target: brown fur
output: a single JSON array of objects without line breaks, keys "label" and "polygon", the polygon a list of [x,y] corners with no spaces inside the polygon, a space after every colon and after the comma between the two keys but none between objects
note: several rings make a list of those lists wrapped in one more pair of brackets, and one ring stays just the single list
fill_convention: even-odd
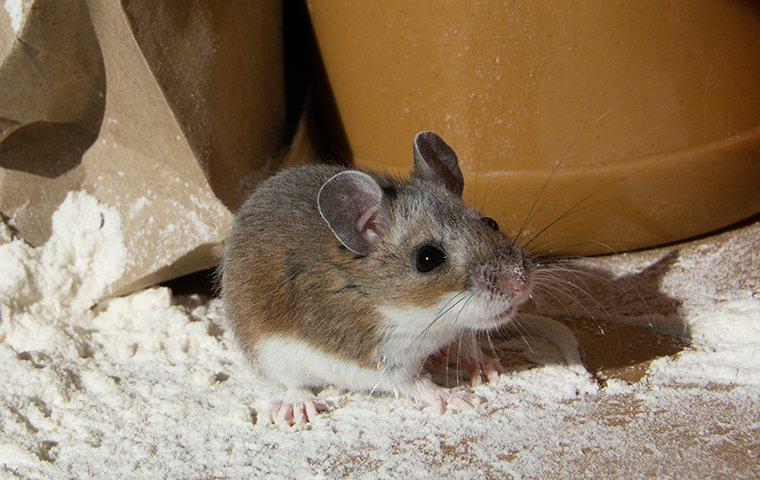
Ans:
[{"label": "brown fur", "polygon": [[[365,366],[377,366],[375,348],[378,344],[379,306],[433,306],[446,294],[467,288],[474,267],[513,255],[505,235],[491,230],[480,221],[481,216],[440,185],[420,179],[406,182],[380,175],[373,175],[384,191],[384,207],[390,220],[388,229],[374,251],[366,256],[360,256],[343,247],[318,212],[317,198],[320,187],[343,167],[323,166],[300,167],[282,172],[262,183],[237,214],[226,247],[222,268],[222,292],[228,314],[240,343],[252,353],[258,340],[272,334],[290,335]],[[447,262],[434,272],[425,274],[415,269],[415,252],[419,245],[432,242],[440,244],[447,254]]]}]

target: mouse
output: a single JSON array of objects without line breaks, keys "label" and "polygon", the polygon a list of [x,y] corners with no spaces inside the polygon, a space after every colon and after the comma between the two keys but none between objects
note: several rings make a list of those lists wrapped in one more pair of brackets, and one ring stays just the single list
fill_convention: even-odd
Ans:
[{"label": "mouse", "polygon": [[437,133],[426,131],[415,134],[412,142],[413,166],[408,179],[328,164],[312,164],[281,171],[260,183],[235,214],[221,260],[221,298],[235,337],[255,367],[283,392],[281,397],[268,399],[265,416],[274,422],[300,426],[313,421],[329,407],[312,390],[330,385],[346,391],[380,392],[408,398],[439,414],[473,409],[481,400],[471,389],[446,389],[432,382],[422,368],[455,341],[472,384],[497,381],[503,370],[498,360],[481,352],[475,334],[500,328],[513,320],[519,307],[530,298],[533,281],[531,260],[494,221],[463,202],[464,180],[456,153]]}]

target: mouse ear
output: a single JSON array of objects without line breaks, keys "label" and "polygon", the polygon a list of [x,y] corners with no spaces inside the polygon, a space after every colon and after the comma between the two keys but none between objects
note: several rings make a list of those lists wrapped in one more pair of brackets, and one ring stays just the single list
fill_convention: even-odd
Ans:
[{"label": "mouse ear", "polygon": [[414,164],[413,177],[428,180],[440,184],[452,193],[461,197],[463,190],[464,182],[456,154],[450,146],[439,136],[433,132],[425,131],[417,134],[414,138],[413,144],[414,152]]},{"label": "mouse ear", "polygon": [[370,175],[354,170],[349,170],[338,173],[325,182],[318,193],[318,207],[321,215],[333,233],[344,246],[353,252],[362,255],[367,255],[384,232],[387,225],[387,218],[382,209],[383,191],[376,181]]}]

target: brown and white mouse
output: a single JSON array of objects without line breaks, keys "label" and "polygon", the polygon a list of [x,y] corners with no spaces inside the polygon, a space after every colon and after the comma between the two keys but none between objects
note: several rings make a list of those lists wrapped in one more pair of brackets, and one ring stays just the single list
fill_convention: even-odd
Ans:
[{"label": "brown and white mouse", "polygon": [[236,215],[226,246],[221,268],[223,301],[236,336],[257,367],[270,379],[288,389],[289,394],[270,403],[271,418],[291,424],[306,423],[325,407],[306,389],[328,385],[350,390],[398,393],[432,405],[439,412],[466,408],[476,400],[473,393],[443,389],[421,374],[424,361],[451,343],[463,339],[460,356],[474,376],[495,380],[500,370],[499,362],[483,355],[471,333],[495,329],[512,320],[517,308],[530,296],[532,267],[528,259],[498,227],[495,221],[466,206],[462,199],[463,179],[455,152],[437,135],[424,131],[413,138],[414,166],[410,181],[328,165],[310,165],[283,171],[262,182]]}]

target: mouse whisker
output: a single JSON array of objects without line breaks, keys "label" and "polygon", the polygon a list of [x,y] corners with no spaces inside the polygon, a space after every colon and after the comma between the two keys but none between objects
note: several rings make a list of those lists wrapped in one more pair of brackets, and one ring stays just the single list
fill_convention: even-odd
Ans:
[{"label": "mouse whisker", "polygon": [[[578,286],[573,282],[569,280],[560,278],[561,277],[555,277],[555,280],[559,282],[564,282],[564,284],[574,288],[587,296],[604,314],[607,319],[611,317],[609,313],[605,307],[592,295],[586,290]],[[599,323],[596,318],[592,317],[592,318],[596,324],[601,334],[605,335],[605,330]]]},{"label": "mouse whisker", "polygon": [[[486,331],[485,333],[490,347],[490,349],[494,359],[498,361],[499,359],[498,353],[493,342],[490,331]],[[495,329],[493,330],[498,331],[498,326],[497,326],[495,321],[493,321]]]},{"label": "mouse whisker", "polygon": [[[460,303],[466,299],[463,297],[459,299],[453,304],[440,313],[436,315],[433,319],[422,331],[418,333],[415,337],[410,343],[410,347],[415,344],[418,339],[423,335],[444,315]],[[468,292],[461,292],[453,297],[452,300],[460,295],[464,295]],[[452,301],[450,300],[446,305]],[[441,308],[445,308],[445,306]]]},{"label": "mouse whisker", "polygon": [[586,206],[578,210],[575,209],[592,197],[600,193],[611,186],[632,176],[629,174],[609,182],[587,195],[567,209],[554,220],[542,228],[520,247],[525,249],[542,234],[561,220],[590,208],[612,201],[613,200],[608,200],[588,206]]},{"label": "mouse whisker", "polygon": [[[625,291],[618,286],[613,282],[599,275],[582,268],[579,268],[571,263],[572,259],[558,259],[553,264],[547,267],[549,269],[559,269],[564,272],[577,275],[585,275],[603,283],[615,289],[619,294],[624,295]],[[650,309],[648,304],[638,288],[633,284],[627,276],[622,276],[617,279],[625,283],[627,287],[631,289],[636,295],[640,303],[638,305],[648,312]]]},{"label": "mouse whisker", "polygon": [[386,365],[381,372],[377,382],[368,394],[366,398],[370,399],[382,381],[385,374],[389,371],[390,367]]},{"label": "mouse whisker", "polygon": [[550,282],[546,282],[547,287],[551,288],[555,291],[562,294],[566,297],[570,299],[584,311],[588,317],[592,319],[602,334],[605,334],[605,332],[598,320],[596,316],[591,313],[588,308],[573,295],[563,288],[563,285],[557,282],[554,281]]},{"label": "mouse whisker", "polygon": [[[534,211],[539,200],[552,178],[565,161],[570,153],[577,145],[587,132],[591,126],[595,125],[601,121],[613,111],[628,100],[631,96],[629,95],[611,107],[601,115],[592,121],[587,123],[581,130],[573,141],[569,145],[562,155],[545,182],[539,192],[523,222],[513,240],[512,247],[517,242],[523,230],[536,214],[542,210],[546,202]],[[550,199],[557,195],[555,194]]]},{"label": "mouse whisker", "polygon": [[450,363],[449,365],[450,357],[450,353],[452,345],[450,342],[447,347],[446,360],[445,368],[446,370],[446,383],[448,386],[450,379],[449,380],[450,367]]},{"label": "mouse whisker", "polygon": [[[543,288],[543,286],[536,284],[538,285],[533,285],[537,292],[547,294],[551,296],[559,307],[562,307],[564,310],[566,315],[570,316],[569,311],[568,313],[567,307],[552,291],[551,287]],[[540,301],[544,299],[544,297],[539,297]],[[534,299],[534,303],[538,301]]]},{"label": "mouse whisker", "polygon": [[[514,247],[517,241],[530,220],[533,218],[535,208],[543,193],[561,164],[562,160],[560,160],[555,166],[546,180],[539,191],[523,221],[515,235],[512,240],[510,244],[510,248]],[[536,212],[536,213],[541,210],[542,206]]]},{"label": "mouse whisker", "polygon": [[[531,258],[546,260],[570,260],[584,258],[579,256],[565,255],[561,257],[552,256],[553,253],[559,250],[574,247],[591,245],[603,247],[606,251],[606,253],[619,253],[621,252],[608,244],[601,241],[588,239],[584,241],[565,244],[546,250],[546,248],[556,242],[554,239],[534,247],[537,253],[530,257]],[[622,240],[614,240],[615,243],[625,245],[635,245],[634,243]]]},{"label": "mouse whisker", "polygon": [[508,326],[510,327],[514,326],[514,328],[520,338],[529,350],[533,354],[533,350],[529,342],[525,338],[522,331],[520,329],[520,324],[519,320],[517,316],[515,316],[512,322],[508,322],[504,327]]},{"label": "mouse whisker", "polygon": [[[459,342],[457,352],[457,365],[456,369],[457,379],[457,388],[460,384],[460,379],[459,377],[460,371],[461,345],[463,336],[465,329],[460,332]],[[469,301],[473,298],[475,294],[471,293],[467,299],[458,312],[454,323],[458,325],[459,318],[464,309]]]},{"label": "mouse whisker", "polygon": [[[529,338],[531,342],[535,341],[534,337],[532,336],[530,332],[521,322],[521,317],[519,316],[515,316],[516,325],[524,331],[525,335]],[[531,351],[532,352],[533,352],[532,348],[529,347]]]}]

